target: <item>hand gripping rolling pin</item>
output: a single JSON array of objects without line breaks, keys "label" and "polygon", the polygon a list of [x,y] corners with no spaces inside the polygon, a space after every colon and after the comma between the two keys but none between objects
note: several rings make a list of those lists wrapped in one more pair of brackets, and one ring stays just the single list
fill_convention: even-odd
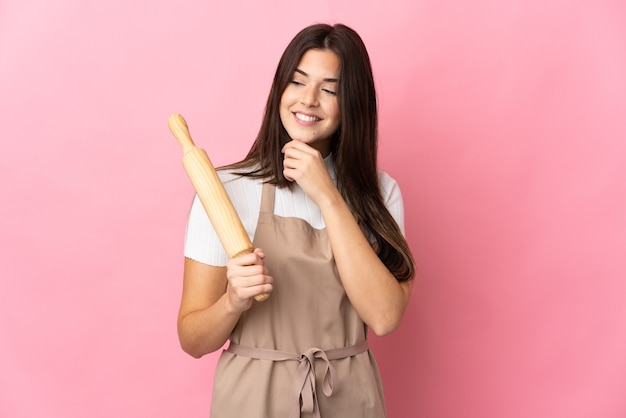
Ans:
[{"label": "hand gripping rolling pin", "polygon": [[[230,258],[252,252],[254,248],[231,201],[224,188],[208,156],[204,150],[196,147],[191,138],[186,121],[181,115],[174,114],[169,117],[168,124],[170,130],[177,139],[183,150],[182,162],[190,180],[221,242]],[[258,301],[266,300],[270,294],[266,293],[254,297]]]}]

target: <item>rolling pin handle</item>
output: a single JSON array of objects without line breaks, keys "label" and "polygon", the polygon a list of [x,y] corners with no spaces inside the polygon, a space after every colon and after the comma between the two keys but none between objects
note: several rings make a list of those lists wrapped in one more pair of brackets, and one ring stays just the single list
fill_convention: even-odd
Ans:
[{"label": "rolling pin handle", "polygon": [[186,122],[182,115],[178,114],[172,114],[168,120],[168,126],[170,130],[177,140],[181,146],[185,154],[187,152],[196,147],[190,135],[188,127]]}]

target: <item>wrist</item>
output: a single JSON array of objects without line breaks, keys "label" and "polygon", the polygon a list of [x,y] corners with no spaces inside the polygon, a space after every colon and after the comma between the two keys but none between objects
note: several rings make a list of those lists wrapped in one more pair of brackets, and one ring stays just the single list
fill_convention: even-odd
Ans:
[{"label": "wrist", "polygon": [[322,197],[317,204],[320,209],[322,213],[339,208],[341,205],[345,205],[345,201],[337,189],[336,188],[330,193]]},{"label": "wrist", "polygon": [[228,318],[232,318],[238,320],[241,315],[245,309],[238,309],[237,305],[233,303],[232,299],[231,299],[229,290],[228,289],[224,295],[224,302],[223,304],[225,313]]}]

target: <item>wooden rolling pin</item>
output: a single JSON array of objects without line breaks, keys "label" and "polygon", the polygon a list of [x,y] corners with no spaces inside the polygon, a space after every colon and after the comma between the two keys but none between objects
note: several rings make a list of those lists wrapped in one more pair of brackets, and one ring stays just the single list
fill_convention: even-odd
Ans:
[{"label": "wooden rolling pin", "polygon": [[[254,248],[231,201],[224,188],[206,152],[202,149],[196,147],[190,135],[186,121],[181,115],[174,114],[169,117],[168,124],[169,128],[180,144],[183,150],[182,163],[202,204],[229,258],[253,252]],[[269,294],[265,293],[254,297],[258,302],[267,299]]]}]

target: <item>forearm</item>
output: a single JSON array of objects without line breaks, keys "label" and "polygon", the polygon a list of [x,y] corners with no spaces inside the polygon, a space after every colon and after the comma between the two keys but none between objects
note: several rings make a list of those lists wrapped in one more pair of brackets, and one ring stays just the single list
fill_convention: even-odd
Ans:
[{"label": "forearm", "polygon": [[268,273],[263,264],[264,255],[262,250],[257,248],[254,252],[229,259],[227,267],[212,266],[195,261],[189,258],[185,258],[183,292],[178,320],[179,339],[183,350],[196,358],[221,348],[231,334],[243,312],[251,307],[255,296],[272,292],[273,279]]},{"label": "forearm", "polygon": [[229,306],[227,295],[227,267],[217,267],[204,264],[189,258],[185,258],[181,304],[178,316],[178,333],[181,346],[185,352],[197,358],[219,349],[227,340],[239,319],[241,310],[236,311]]},{"label": "forearm", "polygon": [[228,299],[226,294],[223,294],[213,305],[207,308],[196,311],[190,312],[179,318],[178,325],[178,333],[181,346],[185,352],[196,358],[199,358],[206,354],[213,352],[221,348],[228,339],[239,319],[241,314],[234,312],[228,308]]},{"label": "forearm", "polygon": [[337,266],[343,285],[352,304],[363,321],[378,335],[384,335],[390,333],[399,326],[410,296],[410,288],[408,283],[398,281],[379,258],[362,232],[347,205],[337,190],[332,193],[320,204]]}]

